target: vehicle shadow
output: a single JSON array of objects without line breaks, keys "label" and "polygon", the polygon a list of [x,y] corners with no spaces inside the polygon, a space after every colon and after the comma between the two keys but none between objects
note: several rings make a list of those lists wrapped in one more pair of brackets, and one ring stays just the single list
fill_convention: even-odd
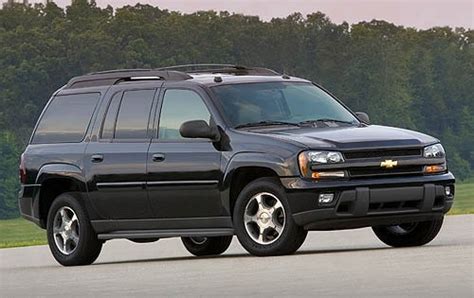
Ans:
[{"label": "vehicle shadow", "polygon": [[[115,264],[131,264],[135,263],[164,262],[176,262],[193,260],[224,259],[228,259],[249,258],[253,257],[258,258],[247,253],[234,253],[232,254],[226,254],[215,256],[205,256],[197,257],[192,255],[188,256],[170,257],[146,259],[141,259],[129,260],[105,262],[97,262],[92,265],[96,266]],[[317,249],[301,250],[292,255],[276,256],[264,257],[267,258],[279,258],[283,257],[288,258],[306,255],[318,255],[340,253],[344,253],[363,252],[381,250],[390,249],[394,249],[390,247],[366,247],[364,248],[351,248],[329,249]]]}]

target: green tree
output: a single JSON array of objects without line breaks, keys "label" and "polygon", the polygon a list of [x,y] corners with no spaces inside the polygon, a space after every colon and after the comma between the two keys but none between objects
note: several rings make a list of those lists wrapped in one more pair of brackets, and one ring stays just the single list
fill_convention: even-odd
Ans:
[{"label": "green tree", "polygon": [[306,16],[298,13],[264,22],[258,17],[226,12],[204,11],[188,14],[165,10],[154,6],[138,4],[115,9],[98,7],[94,1],[76,0],[64,9],[53,3],[26,6],[19,4],[0,10],[0,120],[1,142],[0,218],[16,213],[17,166],[18,154],[25,146],[36,120],[52,92],[62,86],[73,76],[93,71],[120,68],[139,68],[194,63],[230,63],[269,67],[288,74],[306,77],[326,87],[354,110],[368,112],[374,124],[399,126],[418,130],[439,138],[447,149],[450,167],[457,177],[464,179],[474,174],[474,29],[439,27],[421,30],[399,26],[379,20],[350,25],[346,23],[336,24],[320,11]]},{"label": "green tree", "polygon": [[13,218],[19,216],[17,202],[19,186],[18,177],[18,156],[20,151],[16,139],[11,133],[5,132],[0,132],[0,156],[3,158],[0,158],[0,219],[9,218]]}]

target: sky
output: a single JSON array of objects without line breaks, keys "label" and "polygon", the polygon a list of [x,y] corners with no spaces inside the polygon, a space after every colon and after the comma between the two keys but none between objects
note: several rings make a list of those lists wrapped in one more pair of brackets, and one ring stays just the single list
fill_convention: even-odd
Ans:
[{"label": "sky", "polygon": [[[332,21],[338,24],[345,21],[351,24],[363,21],[369,21],[373,19],[382,19],[400,25],[422,29],[439,26],[461,27],[474,29],[474,0],[96,0],[98,5],[104,7],[110,4],[114,7],[121,7],[125,5],[133,5],[138,2],[145,4],[150,4],[164,9],[180,11],[184,13],[190,13],[200,10],[222,10],[249,15],[258,15],[264,20],[269,20],[273,17],[284,17],[294,12],[299,12],[305,15],[318,11],[325,13]],[[54,0],[58,5],[63,6],[70,4],[71,0]],[[40,0],[30,0],[30,2],[40,2]]]}]

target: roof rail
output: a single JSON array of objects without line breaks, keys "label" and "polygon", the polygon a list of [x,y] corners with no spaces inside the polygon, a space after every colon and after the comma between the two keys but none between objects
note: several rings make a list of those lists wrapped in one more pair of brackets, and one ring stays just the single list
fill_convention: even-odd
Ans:
[{"label": "roof rail", "polygon": [[189,64],[185,65],[181,65],[165,67],[154,69],[120,69],[95,72],[73,78],[66,84],[65,89],[104,86],[108,86],[120,83],[125,81],[144,80],[164,80],[177,81],[191,79],[193,78],[188,74],[208,73],[213,74],[253,75],[282,75],[277,72],[268,68],[256,67],[251,67],[229,64]]},{"label": "roof rail", "polygon": [[175,81],[191,79],[191,76],[183,72],[168,70],[140,69],[118,69],[116,70],[112,70],[90,73],[85,75],[72,78],[65,87],[65,89],[113,85],[123,81],[144,80],[168,80]]},{"label": "roof rail", "polygon": [[257,67],[248,67],[240,65],[226,64],[184,64],[186,65],[181,65],[158,68],[156,70],[178,70],[182,71],[186,73],[208,73],[215,74],[222,73],[226,74],[243,75],[280,75],[279,73],[273,70],[267,68]]}]

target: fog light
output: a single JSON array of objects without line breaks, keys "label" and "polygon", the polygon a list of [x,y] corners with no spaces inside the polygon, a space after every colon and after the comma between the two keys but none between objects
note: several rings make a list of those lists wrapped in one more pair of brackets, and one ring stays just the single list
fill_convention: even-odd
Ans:
[{"label": "fog light", "polygon": [[324,193],[319,195],[318,203],[321,204],[331,204],[333,202],[334,198],[334,194],[330,193],[326,193],[325,195]]},{"label": "fog light", "polygon": [[445,189],[445,195],[447,196],[451,196],[451,187],[450,186],[446,186]]}]

